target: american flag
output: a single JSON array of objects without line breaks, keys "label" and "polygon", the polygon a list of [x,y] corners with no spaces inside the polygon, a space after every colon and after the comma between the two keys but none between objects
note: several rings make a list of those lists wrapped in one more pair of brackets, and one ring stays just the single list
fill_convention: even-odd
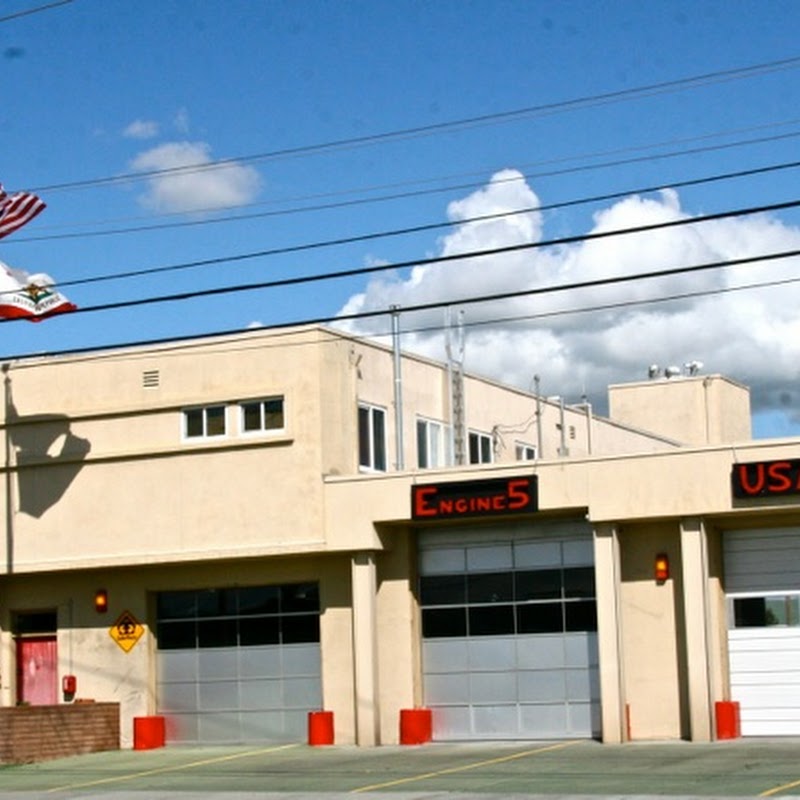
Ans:
[{"label": "american flag", "polygon": [[0,238],[4,237],[26,224],[45,208],[45,203],[36,195],[26,192],[18,192],[8,196],[0,183]]}]

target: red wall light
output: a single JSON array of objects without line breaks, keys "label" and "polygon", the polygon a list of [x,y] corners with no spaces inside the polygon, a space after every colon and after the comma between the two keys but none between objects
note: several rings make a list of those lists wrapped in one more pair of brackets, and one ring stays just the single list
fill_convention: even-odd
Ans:
[{"label": "red wall light", "polygon": [[99,589],[95,592],[94,599],[94,605],[96,613],[106,613],[108,610],[108,594],[106,589]]},{"label": "red wall light", "polygon": [[670,578],[669,558],[666,553],[659,553],[655,558],[654,566],[655,580],[660,585],[666,582]]}]

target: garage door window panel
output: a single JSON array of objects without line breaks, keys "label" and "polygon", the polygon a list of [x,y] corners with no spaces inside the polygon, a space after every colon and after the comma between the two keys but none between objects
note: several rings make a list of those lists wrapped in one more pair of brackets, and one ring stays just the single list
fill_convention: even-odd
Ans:
[{"label": "garage door window panel", "polygon": [[423,609],[422,616],[423,637],[430,638],[463,637],[467,634],[466,613],[466,607],[458,608],[443,608]]},{"label": "garage door window panel", "polygon": [[276,586],[264,586],[260,587],[245,587],[238,589],[238,613],[243,616],[270,614],[277,614],[279,610],[280,589]]},{"label": "garage door window panel", "polygon": [[157,599],[157,612],[159,620],[192,618],[197,615],[196,596],[196,592],[192,591],[161,592]]},{"label": "garage door window panel", "polygon": [[420,580],[420,601],[422,605],[463,605],[466,601],[466,576],[462,574],[447,575],[422,576]]},{"label": "garage door window panel", "polygon": [[477,606],[469,608],[468,617],[468,631],[470,636],[493,636],[513,634],[515,629],[514,618],[514,610],[512,605],[501,605],[497,606]]},{"label": "garage door window panel", "polygon": [[595,589],[594,568],[591,567],[573,568],[564,569],[564,595],[568,598],[595,598]]},{"label": "garage door window panel", "polygon": [[778,596],[742,597],[733,599],[734,619],[735,628],[788,627],[800,627],[800,595],[783,595]]},{"label": "garage door window panel", "polygon": [[565,630],[569,632],[588,631],[597,631],[596,606],[594,601],[565,602]]},{"label": "garage door window panel", "polygon": [[239,620],[239,643],[244,647],[280,644],[280,625],[278,616],[270,617],[248,617]]},{"label": "garage door window panel", "polygon": [[197,644],[196,623],[193,621],[163,622],[159,622],[157,627],[158,645],[160,649],[165,650],[192,649],[196,648]]},{"label": "garage door window panel", "polygon": [[237,644],[237,619],[216,619],[214,620],[201,620],[198,624],[198,646],[201,648],[206,648],[229,647]]},{"label": "garage door window panel", "polygon": [[307,584],[297,584],[282,586],[280,599],[281,603],[281,610],[283,614],[307,611],[319,611],[319,596],[317,584],[305,583]]},{"label": "garage door window panel", "polygon": [[474,573],[469,575],[467,579],[468,590],[467,595],[467,602],[471,604],[506,602],[513,600],[513,573],[507,572],[481,573]]},{"label": "garage door window panel", "polygon": [[515,576],[515,593],[517,601],[542,600],[560,598],[562,594],[562,571],[558,569],[546,569],[544,570],[529,570],[517,572]]},{"label": "garage door window panel", "polygon": [[285,644],[293,644],[318,642],[320,638],[319,615],[315,614],[290,616],[282,618],[282,642]]},{"label": "garage door window panel", "polygon": [[562,633],[564,629],[563,608],[562,603],[535,603],[517,606],[517,625],[519,633]]}]

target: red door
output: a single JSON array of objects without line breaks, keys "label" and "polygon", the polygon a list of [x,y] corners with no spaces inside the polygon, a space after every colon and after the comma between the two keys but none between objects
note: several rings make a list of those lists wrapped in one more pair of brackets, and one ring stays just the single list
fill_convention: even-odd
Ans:
[{"label": "red door", "polygon": [[58,703],[57,688],[57,649],[55,636],[36,636],[17,639],[17,685],[18,701],[34,705],[46,705]]}]

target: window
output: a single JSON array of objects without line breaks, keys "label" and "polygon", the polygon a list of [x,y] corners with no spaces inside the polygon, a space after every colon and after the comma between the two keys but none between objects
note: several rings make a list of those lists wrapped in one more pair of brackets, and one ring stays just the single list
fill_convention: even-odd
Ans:
[{"label": "window", "polygon": [[735,628],[754,627],[800,627],[800,595],[787,595],[763,596],[734,598],[733,603],[734,616],[733,620]]},{"label": "window", "polygon": [[417,419],[417,464],[420,469],[448,466],[452,463],[452,450],[449,427],[439,422],[422,419]]},{"label": "window", "polygon": [[554,567],[511,571],[424,575],[420,577],[419,594],[422,615],[423,637],[430,638],[550,633],[597,630],[594,567]]},{"label": "window", "polygon": [[469,464],[487,464],[493,462],[493,456],[492,437],[486,434],[475,432],[469,432]]},{"label": "window", "polygon": [[240,404],[241,414],[241,432],[246,434],[253,433],[283,431],[285,426],[284,417],[284,400],[283,396],[279,396],[261,400],[244,402]]},{"label": "window", "polygon": [[386,428],[385,421],[386,413],[384,409],[372,406],[360,405],[358,409],[359,458],[360,468],[377,471],[386,471],[387,467],[386,448]]},{"label": "window", "polygon": [[314,583],[162,592],[157,595],[157,629],[159,650],[166,650],[271,645],[319,642],[319,617],[320,609],[318,585]]},{"label": "window", "polygon": [[515,443],[515,456],[517,461],[531,461],[536,460],[536,446],[531,445],[520,442]]},{"label": "window", "polygon": [[226,435],[226,409],[223,405],[198,408],[184,410],[184,436],[189,439],[219,437]]},{"label": "window", "polygon": [[14,634],[18,636],[52,634],[58,630],[56,611],[37,611],[35,612],[17,612],[12,615],[12,630]]}]

